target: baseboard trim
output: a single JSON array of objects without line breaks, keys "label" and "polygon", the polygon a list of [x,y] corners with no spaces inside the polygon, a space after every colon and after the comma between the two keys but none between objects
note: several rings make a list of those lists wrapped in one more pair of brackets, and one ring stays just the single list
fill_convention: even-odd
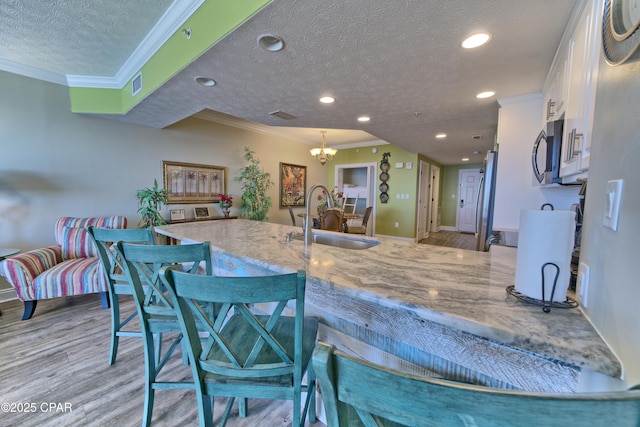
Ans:
[{"label": "baseboard trim", "polygon": [[15,289],[4,289],[0,290],[0,302],[3,302],[17,299],[17,296],[14,290]]},{"label": "baseboard trim", "polygon": [[458,231],[457,227],[453,226],[440,226],[440,231],[454,231],[454,232]]},{"label": "baseboard trim", "polygon": [[381,234],[375,234],[377,235],[372,237],[374,238],[378,236],[383,237],[386,239],[390,239],[403,241],[410,242],[414,242],[417,240],[414,238],[408,238],[404,237],[387,235]]}]

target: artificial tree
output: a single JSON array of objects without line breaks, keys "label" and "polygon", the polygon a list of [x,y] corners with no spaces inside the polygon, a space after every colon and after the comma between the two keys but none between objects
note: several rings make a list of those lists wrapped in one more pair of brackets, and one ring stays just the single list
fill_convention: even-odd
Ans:
[{"label": "artificial tree", "polygon": [[268,211],[272,203],[270,196],[268,196],[268,191],[274,184],[270,177],[269,173],[264,171],[260,166],[260,160],[255,157],[255,153],[245,146],[245,153],[244,158],[249,164],[242,168],[240,174],[235,180],[241,183],[242,188],[241,205],[241,216],[247,219],[259,221],[268,221]]}]

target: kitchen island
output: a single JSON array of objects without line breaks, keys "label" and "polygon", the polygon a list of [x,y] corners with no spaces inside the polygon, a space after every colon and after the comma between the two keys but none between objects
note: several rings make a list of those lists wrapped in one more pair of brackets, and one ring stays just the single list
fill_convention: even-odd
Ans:
[{"label": "kitchen island", "polygon": [[389,238],[375,238],[382,243],[362,251],[312,243],[307,249],[301,240],[286,238],[287,233],[302,231],[299,227],[243,220],[230,220],[156,226],[157,232],[185,243],[210,241],[216,274],[234,275],[284,273],[302,269],[307,271],[306,313],[319,318],[325,327],[321,339],[332,341],[332,337],[346,337],[373,347],[438,375],[491,386],[539,391],[579,391],[586,377],[620,378],[621,364],[579,309],[553,309],[545,314],[540,307],[527,304],[508,294],[504,289],[514,283],[516,256],[515,248],[495,247],[488,253],[418,244]]}]

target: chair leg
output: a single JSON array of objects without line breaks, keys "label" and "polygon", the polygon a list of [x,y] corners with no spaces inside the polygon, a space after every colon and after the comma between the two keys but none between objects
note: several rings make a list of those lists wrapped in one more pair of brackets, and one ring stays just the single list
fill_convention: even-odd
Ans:
[{"label": "chair leg", "polygon": [[157,364],[154,362],[156,358],[154,354],[154,343],[153,334],[149,333],[143,334],[143,342],[145,358],[145,397],[143,414],[142,425],[144,427],[151,427],[152,414],[154,399],[154,392],[153,383],[155,382],[156,374],[156,368]]},{"label": "chair leg", "polygon": [[247,417],[247,398],[242,397],[238,397],[238,403],[239,415],[242,419]]},{"label": "chair leg", "polygon": [[100,292],[100,295],[102,306],[104,309],[108,309],[110,306],[110,304],[108,292],[104,291],[105,292]]},{"label": "chair leg", "polygon": [[117,295],[114,294],[114,296],[111,300],[111,343],[110,350],[109,365],[113,365],[115,362],[118,348],[119,340],[118,332],[120,320],[119,303]]},{"label": "chair leg", "polygon": [[310,423],[317,423],[316,402],[316,383],[315,374],[313,370],[310,362],[309,366],[307,370],[307,393],[305,405],[305,409],[302,416],[301,424],[304,424],[305,418],[307,414]]},{"label": "chair leg", "polygon": [[24,311],[23,315],[22,320],[29,320],[32,316],[33,315],[36,308],[37,302],[37,300],[32,300],[30,301],[24,301]]}]

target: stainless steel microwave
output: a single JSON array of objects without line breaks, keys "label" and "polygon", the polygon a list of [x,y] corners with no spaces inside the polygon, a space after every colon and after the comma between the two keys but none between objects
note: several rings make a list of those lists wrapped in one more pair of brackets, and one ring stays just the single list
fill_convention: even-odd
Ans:
[{"label": "stainless steel microwave", "polygon": [[532,162],[533,172],[536,179],[541,185],[552,184],[562,184],[562,179],[559,175],[560,169],[563,130],[564,122],[564,117],[558,120],[547,122],[547,130],[543,129],[537,137],[532,150]]}]

